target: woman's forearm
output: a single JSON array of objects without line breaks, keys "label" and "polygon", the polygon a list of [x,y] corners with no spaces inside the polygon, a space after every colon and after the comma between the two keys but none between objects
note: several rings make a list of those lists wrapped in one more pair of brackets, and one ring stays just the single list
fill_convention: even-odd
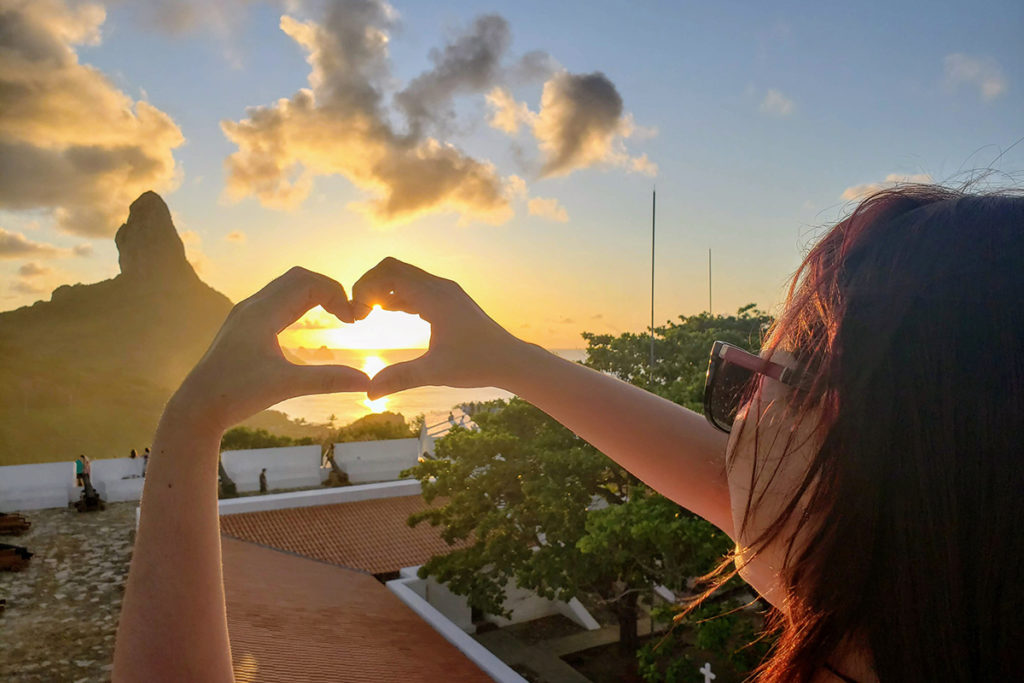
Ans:
[{"label": "woman's forearm", "polygon": [[158,427],[145,480],[140,519],[117,636],[113,674],[114,681],[231,681],[232,673],[221,566],[217,486],[220,431],[205,428],[169,407]]},{"label": "woman's forearm", "polygon": [[725,470],[725,454],[728,436],[714,429],[697,413],[615,378],[558,357],[533,344],[516,341],[502,357],[499,385],[537,406],[610,457],[660,493],[708,520],[734,537],[729,494]]}]

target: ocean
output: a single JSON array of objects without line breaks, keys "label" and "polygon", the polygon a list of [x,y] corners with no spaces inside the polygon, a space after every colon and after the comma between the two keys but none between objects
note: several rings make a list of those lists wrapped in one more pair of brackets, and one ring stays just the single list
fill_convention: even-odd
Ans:
[{"label": "ocean", "polygon": [[[428,426],[444,421],[453,407],[464,402],[483,401],[511,397],[510,393],[493,387],[465,389],[436,386],[427,386],[401,392],[372,402],[363,394],[334,394],[305,396],[287,400],[272,407],[296,419],[301,418],[314,423],[327,423],[333,414],[336,425],[342,426],[368,414],[386,411],[400,413],[408,420],[423,413]],[[331,349],[288,349],[307,362],[331,362],[353,366],[371,374],[387,365],[412,359],[423,354],[425,349],[356,350]],[[553,353],[572,361],[583,361],[587,355],[585,349],[551,349]]]}]

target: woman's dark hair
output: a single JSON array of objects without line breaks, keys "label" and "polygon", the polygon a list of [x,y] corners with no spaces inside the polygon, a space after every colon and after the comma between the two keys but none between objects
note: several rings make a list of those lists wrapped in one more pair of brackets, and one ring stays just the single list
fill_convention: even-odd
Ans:
[{"label": "woman's dark hair", "polygon": [[[763,682],[808,682],[849,648],[866,652],[880,681],[1012,681],[1024,671],[1024,394],[1024,197],[1008,194],[975,195],[936,186],[907,186],[874,194],[825,235],[809,253],[794,278],[785,307],[765,346],[790,350],[813,378],[810,391],[794,397],[789,408],[797,419],[820,419],[821,446],[785,512],[749,545],[754,553],[778,541],[789,548],[781,575],[789,614],[778,615],[780,638],[772,654],[759,670]],[[786,531],[801,527],[800,543]]]},{"label": "woman's dark hair", "polygon": [[129,457],[134,459],[135,458],[137,457],[137,452],[135,449],[131,449],[130,455]]}]

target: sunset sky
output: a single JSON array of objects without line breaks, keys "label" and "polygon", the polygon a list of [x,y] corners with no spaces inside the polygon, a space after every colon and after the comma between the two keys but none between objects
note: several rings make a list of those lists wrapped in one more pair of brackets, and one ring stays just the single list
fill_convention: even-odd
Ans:
[{"label": "sunset sky", "polygon": [[[771,310],[809,241],[861,194],[889,181],[962,181],[978,169],[995,168],[992,184],[1020,186],[1023,159],[1024,94],[1024,5],[1018,0],[972,3],[480,2],[198,2],[94,3],[0,0],[0,311],[46,299],[57,284],[100,281],[118,273],[113,235],[137,194],[153,188],[167,201],[201,279],[238,301],[292,265],[301,264],[350,285],[381,258],[390,254],[460,282],[497,320],[519,335],[552,348],[581,347],[580,332],[642,331],[649,316],[651,189],[658,189],[657,321],[707,309],[707,249],[714,250],[714,312],[728,313],[751,301]],[[314,321],[287,338],[291,344],[373,345],[366,333],[323,333]],[[423,343],[423,327],[407,331],[410,344]],[[381,346],[405,344],[400,334]]]}]

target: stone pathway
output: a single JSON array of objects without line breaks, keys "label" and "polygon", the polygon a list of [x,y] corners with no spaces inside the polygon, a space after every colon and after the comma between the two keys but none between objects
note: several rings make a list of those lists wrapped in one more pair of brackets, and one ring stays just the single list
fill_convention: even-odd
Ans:
[{"label": "stone pathway", "polygon": [[33,525],[27,533],[17,537],[2,537],[3,542],[24,546],[35,554],[27,568],[18,573],[0,572],[0,598],[7,599],[7,608],[0,616],[0,681],[66,681],[74,683],[109,680],[116,627],[134,538],[135,502],[108,504],[106,511],[79,513],[73,509],[53,509],[25,512]]}]

